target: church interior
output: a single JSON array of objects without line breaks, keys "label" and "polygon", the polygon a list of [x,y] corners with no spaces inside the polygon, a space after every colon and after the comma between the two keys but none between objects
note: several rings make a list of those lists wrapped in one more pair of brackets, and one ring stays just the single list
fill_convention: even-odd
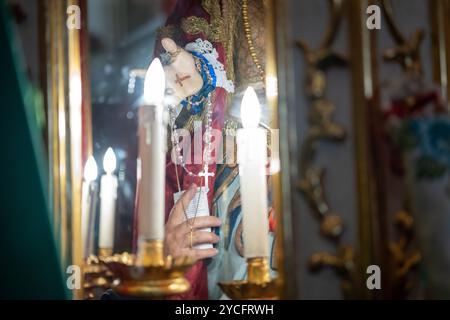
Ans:
[{"label": "church interior", "polygon": [[317,300],[407,300],[450,299],[450,0],[0,0],[0,89],[4,113],[0,118],[2,140],[0,210],[0,299],[115,300],[129,299],[206,300],[288,299]]}]

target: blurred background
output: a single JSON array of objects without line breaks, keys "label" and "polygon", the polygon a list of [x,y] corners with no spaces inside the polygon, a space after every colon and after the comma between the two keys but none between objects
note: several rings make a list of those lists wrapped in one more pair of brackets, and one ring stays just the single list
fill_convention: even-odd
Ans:
[{"label": "blurred background", "polygon": [[[283,246],[287,297],[306,299],[450,299],[450,125],[448,96],[450,87],[450,0],[282,0],[274,3],[276,63],[278,71],[278,98],[284,195]],[[49,0],[2,0],[1,51],[1,94],[5,115],[1,117],[3,180],[0,243],[11,266],[1,263],[0,297],[70,297],[64,285],[63,267],[73,258],[71,212],[76,212],[71,196],[74,186],[68,177],[55,174],[55,170],[67,174],[73,169],[72,145],[52,138],[55,133],[70,129],[70,111],[60,101],[69,101],[70,71],[78,65],[83,91],[81,129],[93,137],[79,141],[82,159],[89,153],[100,160],[110,146],[116,151],[119,186],[115,250],[122,251],[131,248],[135,194],[137,145],[130,137],[136,134],[136,104],[142,90],[142,72],[154,50],[158,30],[177,1],[123,0],[84,0],[77,2],[84,13],[77,48],[70,47],[71,37],[64,26],[66,5]],[[369,265],[378,265],[381,271],[381,290],[369,290],[366,283]],[[10,278],[12,265],[28,277],[19,280]],[[379,21],[379,29],[370,30],[371,22]],[[73,61],[71,49],[79,52],[77,61]],[[44,282],[49,290],[36,291]],[[57,226],[67,224],[67,232]]]}]

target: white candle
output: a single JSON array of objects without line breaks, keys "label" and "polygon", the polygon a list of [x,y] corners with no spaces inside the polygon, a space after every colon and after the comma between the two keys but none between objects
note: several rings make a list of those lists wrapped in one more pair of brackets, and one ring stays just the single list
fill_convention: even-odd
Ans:
[{"label": "white candle", "polygon": [[258,99],[253,88],[249,87],[245,92],[241,106],[241,116],[243,125],[243,129],[238,130],[237,137],[241,200],[242,205],[243,225],[244,254],[246,258],[263,257],[269,257],[268,232],[268,216],[267,193],[266,171],[267,153],[267,138],[265,130],[258,128],[261,113]]},{"label": "white candle", "polygon": [[139,194],[138,220],[139,224],[139,241],[154,240],[164,240],[165,194],[165,166],[166,144],[166,123],[164,116],[163,102],[165,90],[165,76],[164,71],[159,59],[154,59],[151,64],[148,70],[145,78],[143,104],[140,108],[139,113],[139,157],[141,162]]},{"label": "white candle", "polygon": [[82,232],[83,252],[83,256],[86,258],[93,253],[93,239],[95,215],[96,201],[97,184],[95,181],[97,178],[98,173],[96,161],[95,161],[94,157],[90,156],[87,161],[85,165],[84,172],[84,180],[82,186]]},{"label": "white candle", "polygon": [[103,166],[106,174],[101,177],[100,192],[100,219],[99,242],[99,248],[106,249],[113,249],[114,241],[115,219],[115,215],[118,181],[116,175],[113,174],[116,168],[116,158],[112,148],[108,148],[103,160]]}]

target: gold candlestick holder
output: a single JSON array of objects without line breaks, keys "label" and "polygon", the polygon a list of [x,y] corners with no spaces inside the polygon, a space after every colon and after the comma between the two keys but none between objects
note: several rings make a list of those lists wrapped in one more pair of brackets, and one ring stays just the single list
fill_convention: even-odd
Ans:
[{"label": "gold candlestick holder", "polygon": [[230,298],[234,300],[272,299],[277,299],[279,296],[279,285],[277,279],[270,279],[268,260],[265,256],[260,258],[249,258],[247,261],[247,279],[228,282],[219,282],[219,285],[223,292]]},{"label": "gold candlestick holder", "polygon": [[83,272],[84,276],[83,288],[84,296],[84,300],[92,300],[99,299],[102,293],[107,290],[110,289],[114,279],[114,275],[112,273],[105,265],[101,263],[99,257],[91,255],[85,260]]},{"label": "gold candlestick holder", "polygon": [[103,258],[108,257],[113,255],[113,249],[111,248],[99,248],[98,252],[98,256],[101,258]]},{"label": "gold candlestick holder", "polygon": [[163,242],[158,240],[152,240],[143,242],[139,244],[137,256],[127,253],[118,254],[100,259],[114,275],[116,279],[112,284],[112,288],[120,295],[131,297],[149,299],[157,299],[172,295],[183,293],[190,289],[190,284],[184,276],[184,272],[193,265],[193,261],[185,257],[173,259],[171,256],[164,257],[163,246]]}]

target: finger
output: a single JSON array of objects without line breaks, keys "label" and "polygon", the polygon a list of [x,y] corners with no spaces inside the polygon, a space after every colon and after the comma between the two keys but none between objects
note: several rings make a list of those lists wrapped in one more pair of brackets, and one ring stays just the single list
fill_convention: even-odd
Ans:
[{"label": "finger", "polygon": [[164,49],[169,53],[176,53],[176,52],[178,48],[177,44],[170,38],[163,38],[161,41],[161,43]]},{"label": "finger", "polygon": [[205,217],[200,217],[189,219],[189,225],[190,225],[195,229],[200,229],[212,227],[218,227],[222,224],[221,220],[217,217],[213,216],[203,216]]},{"label": "finger", "polygon": [[192,229],[199,229],[215,227],[219,227],[221,224],[221,220],[218,218],[214,216],[203,216],[205,217],[200,217],[192,218],[179,224],[178,228],[180,228],[179,232],[187,233],[190,232],[192,225]]},{"label": "finger", "polygon": [[192,257],[196,260],[206,259],[209,258],[213,257],[218,254],[218,250],[214,248],[210,248],[212,249],[194,249],[188,250],[188,256]]},{"label": "finger", "polygon": [[[213,244],[218,243],[220,239],[217,235],[212,232],[200,231],[194,231],[192,235],[192,246],[194,246],[200,244]],[[190,248],[190,231],[187,235],[187,243]]]}]

